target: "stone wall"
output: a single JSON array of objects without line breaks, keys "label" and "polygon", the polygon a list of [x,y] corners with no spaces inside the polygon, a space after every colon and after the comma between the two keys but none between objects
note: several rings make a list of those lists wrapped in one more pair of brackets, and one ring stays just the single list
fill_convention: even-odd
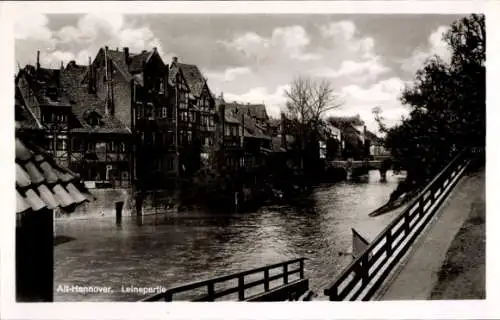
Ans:
[{"label": "stone wall", "polygon": [[[115,202],[124,201],[122,216],[132,216],[136,215],[135,200],[132,189],[128,188],[115,188],[113,189],[93,189],[89,191],[97,198],[93,201],[82,204],[73,212],[67,213],[56,209],[56,219],[80,219],[108,217],[115,217]],[[143,215],[160,214],[176,211],[178,200],[177,202],[178,194],[174,191],[157,191],[153,193],[149,193],[144,196],[143,207]]]}]

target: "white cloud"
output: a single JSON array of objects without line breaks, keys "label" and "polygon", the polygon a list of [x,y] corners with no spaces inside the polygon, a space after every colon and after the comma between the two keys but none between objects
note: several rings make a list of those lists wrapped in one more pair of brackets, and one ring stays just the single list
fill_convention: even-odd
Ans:
[{"label": "white cloud", "polygon": [[343,20],[325,25],[319,25],[318,28],[322,37],[327,44],[333,44],[333,49],[330,50],[332,54],[338,57],[341,62],[337,67],[328,67],[322,66],[314,71],[314,75],[330,78],[337,78],[346,77],[352,80],[362,81],[373,81],[379,76],[391,70],[388,67],[383,65],[381,57],[375,53],[375,42],[373,38],[360,36],[355,24],[351,21],[347,20]]},{"label": "white cloud", "polygon": [[243,103],[265,103],[267,111],[269,115],[275,117],[279,117],[281,111],[285,104],[286,99],[285,98],[284,91],[289,89],[289,85],[279,85],[274,92],[268,92],[268,89],[265,87],[259,87],[253,88],[246,92],[241,94],[224,93],[224,99],[227,101],[235,101]]},{"label": "white cloud", "polygon": [[237,51],[248,58],[252,58],[258,61],[269,58],[280,58],[287,57],[293,60],[308,61],[321,59],[320,54],[310,53],[306,52],[306,48],[310,43],[310,39],[305,29],[301,26],[297,26],[279,27],[274,29],[271,36],[267,38],[253,32],[249,32],[239,35],[228,41],[218,41],[222,44],[229,48]]},{"label": "white cloud", "polygon": [[432,32],[428,39],[428,41],[425,48],[419,48],[415,49],[410,57],[402,61],[401,68],[406,71],[414,73],[420,68],[422,67],[427,59],[435,55],[439,56],[441,58],[446,62],[449,62],[451,58],[451,50],[447,44],[442,38],[444,33],[446,33],[450,28],[446,26],[439,26],[436,30]]},{"label": "white cloud", "polygon": [[235,80],[239,76],[252,74],[252,70],[250,68],[246,67],[237,67],[235,68],[229,68],[225,70],[222,72],[213,71],[209,71],[205,72],[209,80],[213,79],[224,82],[230,82]]},{"label": "white cloud", "polygon": [[342,20],[344,21],[334,22],[327,25],[320,25],[319,29],[322,36],[335,44],[335,47],[348,49],[353,54],[359,55],[365,59],[369,59],[375,57],[373,52],[375,44],[374,39],[370,37],[359,37],[357,33],[357,29],[354,23],[348,20]]},{"label": "white cloud", "polygon": [[14,28],[14,38],[19,39],[28,40],[26,39],[47,41],[51,40],[52,36],[52,31],[48,27],[48,19],[45,14],[38,13],[27,11],[15,17]]},{"label": "white cloud", "polygon": [[150,50],[155,47],[166,63],[170,62],[173,53],[165,54],[161,41],[155,35],[148,25],[137,26],[126,22],[123,14],[93,13],[82,16],[74,26],[65,26],[55,32],[47,28],[48,20],[46,16],[37,14],[24,17],[17,26],[16,39],[37,39],[36,49],[41,49],[41,63],[49,67],[59,67],[61,62],[66,63],[73,60],[80,64],[88,64],[89,56],[93,59],[100,48],[107,45],[111,48],[118,47],[128,47],[132,53],[144,50]]},{"label": "white cloud", "polygon": [[342,61],[338,69],[328,68],[320,68],[313,72],[316,76],[331,78],[348,77],[352,78],[356,78],[359,80],[372,80],[380,75],[385,73],[389,71],[390,69],[382,64],[379,59],[373,57],[372,59],[361,61],[346,60]]},{"label": "white cloud", "polygon": [[383,117],[386,125],[393,126],[399,123],[402,116],[408,115],[409,110],[399,102],[399,97],[407,82],[395,77],[380,81],[366,88],[356,85],[351,85],[343,87],[341,92],[346,102],[338,111],[333,112],[338,115],[352,115],[359,114],[366,123],[368,129],[377,133],[378,128],[372,113],[373,108],[377,106],[381,108]]}]

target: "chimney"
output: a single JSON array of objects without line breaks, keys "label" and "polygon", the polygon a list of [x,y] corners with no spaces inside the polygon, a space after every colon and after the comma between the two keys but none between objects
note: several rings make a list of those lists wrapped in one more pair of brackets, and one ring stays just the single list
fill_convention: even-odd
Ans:
[{"label": "chimney", "polygon": [[[178,62],[178,57],[173,57],[172,60],[171,65],[176,65]],[[221,94],[221,99],[222,97],[222,92]]]},{"label": "chimney", "polygon": [[157,53],[157,47],[153,47],[153,52]]},{"label": "chimney", "polygon": [[63,70],[64,68],[64,64],[62,60],[61,62],[60,69]]},{"label": "chimney", "polygon": [[220,129],[219,134],[222,139],[223,139],[225,133],[224,129],[225,131],[225,103],[222,101],[218,108],[219,118],[219,125]]},{"label": "chimney", "polygon": [[89,55],[88,60],[88,93],[94,93],[94,77],[92,68],[91,63],[91,58]]},{"label": "chimney", "polygon": [[40,50],[37,50],[37,54],[36,67],[37,72],[40,68]]},{"label": "chimney", "polygon": [[123,49],[124,55],[124,60],[127,65],[129,64],[129,49],[128,47],[124,47]]}]

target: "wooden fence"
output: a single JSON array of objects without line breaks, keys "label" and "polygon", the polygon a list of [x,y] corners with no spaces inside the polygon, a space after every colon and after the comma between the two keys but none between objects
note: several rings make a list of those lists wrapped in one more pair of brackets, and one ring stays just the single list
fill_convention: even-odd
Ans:
[{"label": "wooden fence", "polygon": [[[146,298],[140,301],[165,301],[169,302],[174,300],[174,294],[184,293],[201,289],[205,289],[205,294],[191,301],[214,301],[219,298],[237,293],[239,301],[258,301],[274,301],[273,297],[292,296],[296,296],[300,295],[294,290],[306,291],[308,286],[308,280],[304,278],[304,261],[307,258],[298,258],[254,269],[202,281],[192,283],[169,289],[164,292]],[[245,295],[245,290],[264,285],[264,291],[250,296]],[[232,280],[237,280],[237,284],[221,290],[216,290],[216,284],[226,283]],[[262,278],[248,282],[244,281],[246,276],[261,274]],[[283,279],[282,285],[274,288],[270,287],[270,282]],[[271,271],[277,269],[282,269],[281,273],[271,275]],[[290,276],[298,274],[298,279],[290,281]],[[290,267],[297,264],[299,266],[292,270]]]},{"label": "wooden fence", "polygon": [[373,297],[395,266],[408,251],[412,244],[433,217],[439,206],[457,182],[470,161],[469,156],[472,152],[468,150],[463,150],[442,170],[393,222],[383,230],[379,236],[370,244],[360,256],[356,258],[324,292],[331,301],[354,300],[368,300]]}]

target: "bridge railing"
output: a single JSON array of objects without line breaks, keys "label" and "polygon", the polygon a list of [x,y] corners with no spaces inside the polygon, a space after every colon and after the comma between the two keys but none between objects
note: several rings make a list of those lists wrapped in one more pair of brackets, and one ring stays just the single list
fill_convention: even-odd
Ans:
[{"label": "bridge railing", "polygon": [[426,186],[401,214],[397,216],[365,250],[361,255],[352,262],[324,292],[331,301],[354,300],[368,300],[373,297],[395,266],[408,251],[411,245],[432,218],[440,204],[455,185],[470,161],[468,150],[463,150]]},{"label": "bridge railing", "polygon": [[[141,300],[145,302],[156,301],[173,301],[174,295],[191,291],[194,292],[204,289],[205,294],[191,301],[214,301],[219,298],[237,293],[239,301],[249,300],[253,297],[257,297],[256,300],[265,301],[264,294],[275,290],[276,288],[271,288],[271,282],[282,279],[282,285],[277,288],[298,284],[302,288],[305,281],[308,283],[304,278],[304,262],[308,258],[298,258],[253,269],[207,280],[191,283],[166,290],[165,292],[156,294]],[[244,291],[262,285],[264,288],[264,292],[247,296]],[[237,284],[218,290],[215,285],[228,282],[232,280],[236,280]],[[261,274],[261,278],[257,280],[252,279],[248,281],[245,277]],[[290,276],[298,274],[298,279],[292,280]],[[272,270],[281,272],[272,275]],[[282,295],[282,291],[277,294]]]}]

